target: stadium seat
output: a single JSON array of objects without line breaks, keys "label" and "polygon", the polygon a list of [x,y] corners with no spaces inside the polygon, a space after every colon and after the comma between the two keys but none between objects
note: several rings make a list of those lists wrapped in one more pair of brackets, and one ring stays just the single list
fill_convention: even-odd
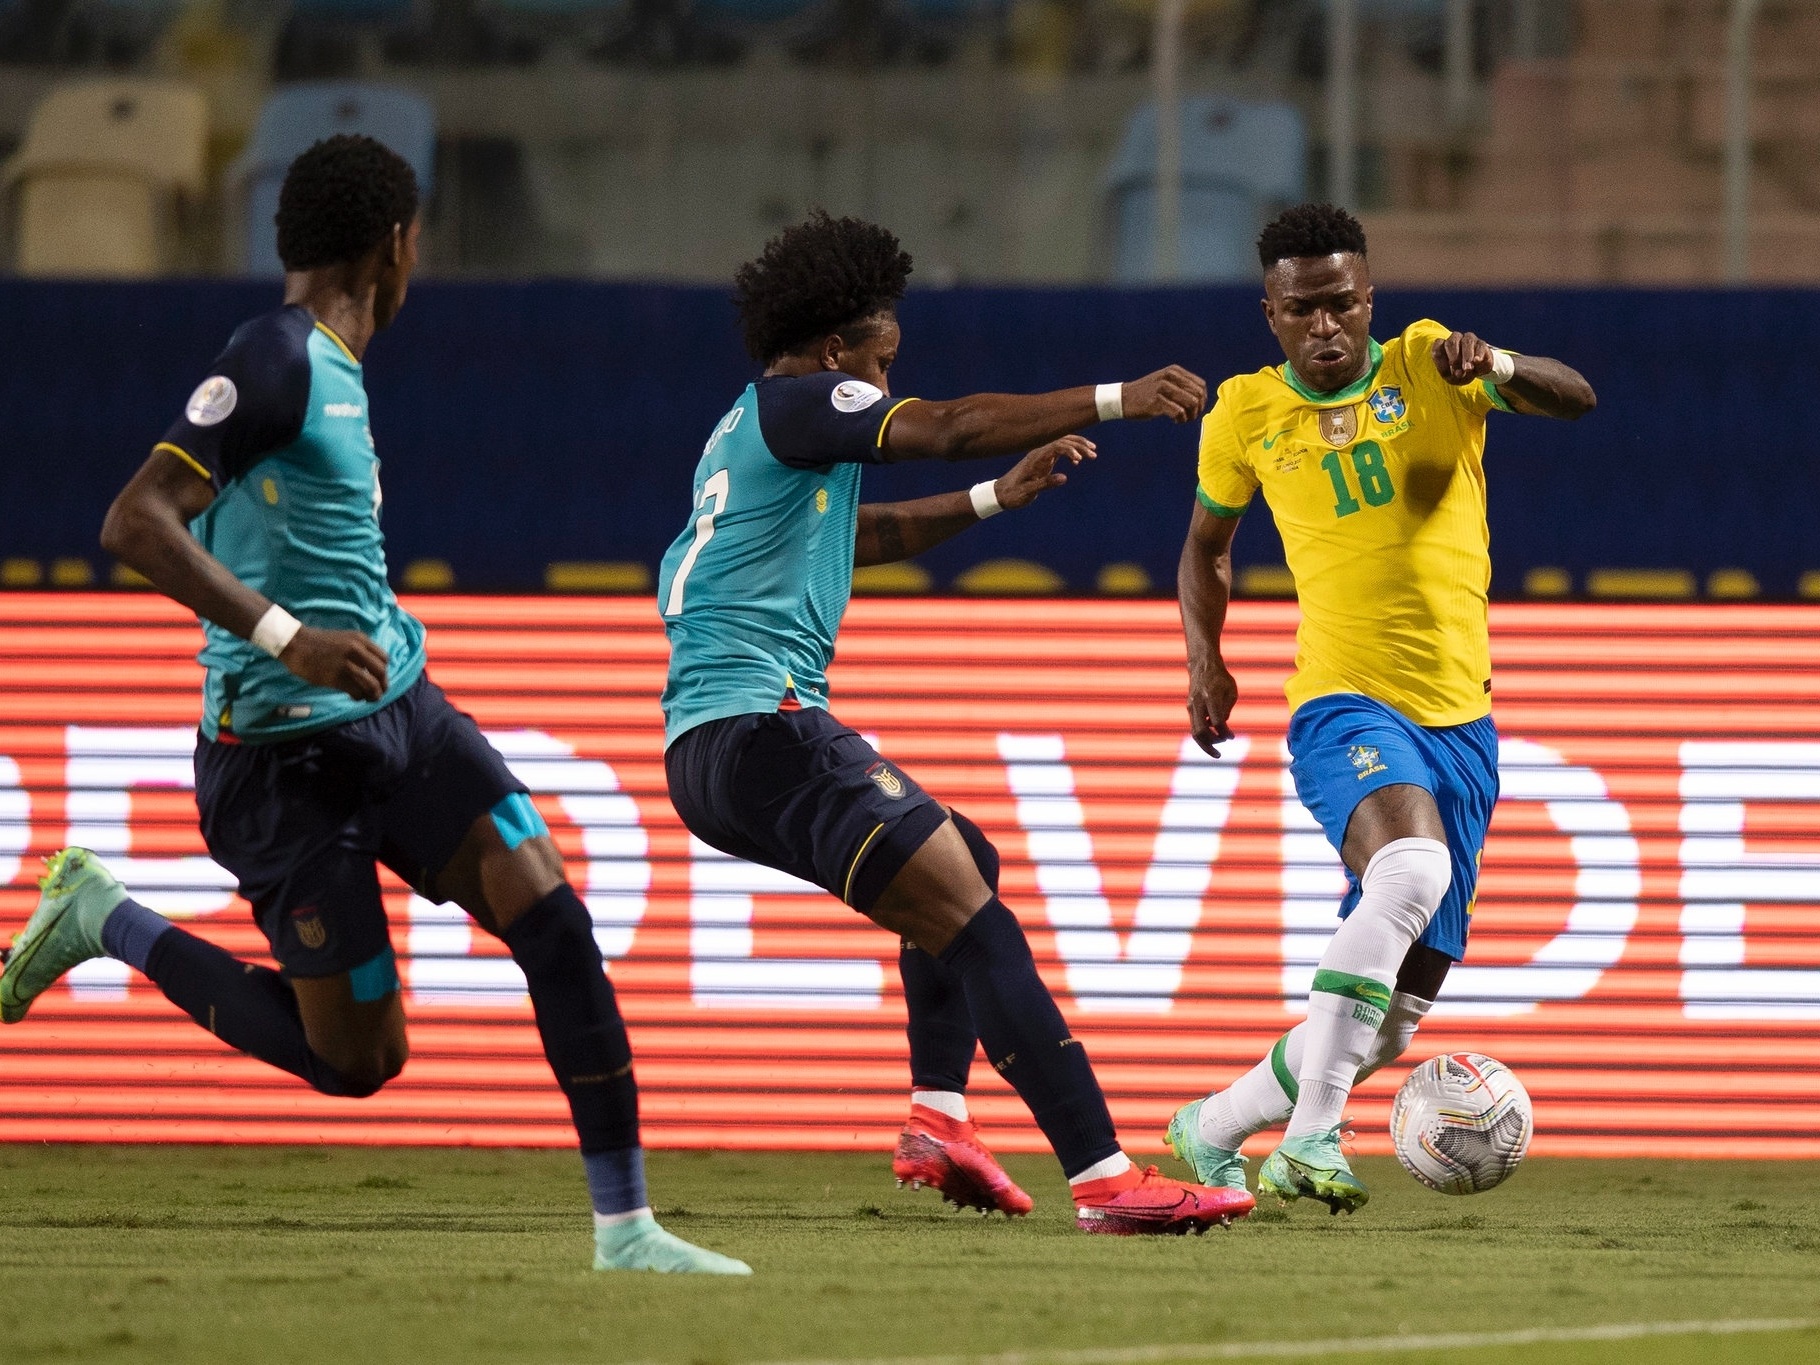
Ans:
[{"label": "stadium seat", "polygon": [[50,584],[59,588],[86,588],[92,586],[95,580],[94,568],[86,559],[70,557],[53,560],[50,571]]},{"label": "stadium seat", "polygon": [[1706,597],[1715,600],[1748,600],[1758,597],[1762,591],[1755,575],[1748,570],[1740,568],[1722,568],[1712,572],[1706,579]]},{"label": "stadium seat", "polygon": [[545,585],[548,590],[562,592],[634,593],[650,591],[653,578],[647,565],[637,562],[601,562],[571,561],[550,563],[546,568]]},{"label": "stadium seat", "polygon": [[1152,590],[1153,584],[1148,572],[1139,564],[1129,562],[1110,563],[1102,567],[1097,577],[1096,586],[1103,595],[1132,596],[1146,594]]},{"label": "stadium seat", "polygon": [[456,585],[455,575],[449,563],[441,559],[418,559],[406,564],[400,581],[404,589],[415,592],[440,591],[451,591]]},{"label": "stadium seat", "polygon": [[414,17],[415,0],[291,0],[290,8],[293,16],[302,18],[360,23],[393,23],[406,21]]},{"label": "stadium seat", "polygon": [[421,197],[426,203],[432,190],[436,141],[436,119],[430,103],[415,93],[397,88],[342,82],[311,82],[280,88],[263,108],[251,144],[229,171],[229,186],[243,206],[245,222],[245,274],[270,277],[283,273],[276,246],[275,217],[278,193],[285,171],[296,156],[321,139],[339,133],[364,133],[392,148],[411,165],[418,178]]},{"label": "stadium seat", "polygon": [[1573,579],[1571,573],[1562,568],[1544,566],[1532,568],[1526,572],[1524,580],[1524,595],[1533,598],[1564,598],[1573,594]]},{"label": "stadium seat", "polygon": [[1803,572],[1798,580],[1797,593],[1801,598],[1810,600],[1820,598],[1820,571],[1809,570]]},{"label": "stadium seat", "polygon": [[204,189],[207,106],[201,91],[181,83],[138,79],[76,81],[53,87],[34,110],[22,147],[0,172],[0,184],[12,191],[17,211],[15,234],[18,271],[28,276],[154,277],[174,264],[173,202],[178,195],[199,195]]},{"label": "stadium seat", "polygon": [[1675,600],[1689,599],[1695,596],[1695,578],[1691,572],[1684,570],[1654,569],[1594,569],[1587,574],[1586,588],[1589,595],[1596,598]]},{"label": "stadium seat", "polygon": [[1059,574],[1041,564],[1021,559],[997,559],[981,563],[961,574],[955,581],[955,587],[965,593],[977,595],[1044,595],[1057,593],[1065,589],[1066,583]]},{"label": "stadium seat", "polygon": [[[1308,141],[1300,113],[1289,104],[1244,102],[1198,95],[1181,100],[1181,169],[1179,279],[1197,281],[1248,281],[1256,275],[1255,240],[1259,228],[1278,208],[1304,198]],[[1126,283],[1155,280],[1157,109],[1147,102],[1133,114],[1106,178],[1112,226],[1112,276]]]},{"label": "stadium seat", "polygon": [[1285,565],[1250,565],[1238,570],[1236,587],[1239,595],[1251,597],[1276,597],[1283,598],[1295,596],[1295,581],[1290,571]]},{"label": "stadium seat", "polygon": [[44,576],[43,566],[35,558],[9,557],[0,562],[0,587],[16,589],[35,588],[42,583]]}]

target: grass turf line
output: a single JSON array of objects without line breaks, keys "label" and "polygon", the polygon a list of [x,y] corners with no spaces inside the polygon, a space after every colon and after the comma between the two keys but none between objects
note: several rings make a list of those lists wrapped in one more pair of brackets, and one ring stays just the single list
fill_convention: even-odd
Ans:
[{"label": "grass turf line", "polygon": [[[932,1194],[894,1191],[885,1155],[652,1153],[653,1200],[667,1227],[755,1265],[752,1281],[594,1274],[580,1165],[572,1153],[429,1149],[0,1147],[0,1357],[7,1361],[383,1360],[396,1362],[827,1361],[1482,1332],[1638,1323],[1820,1317],[1820,1163],[1530,1161],[1504,1189],[1468,1200],[1428,1193],[1386,1159],[1361,1162],[1374,1202],[1350,1220],[1311,1206],[1266,1207],[1247,1225],[1199,1239],[1098,1239],[1073,1232],[1065,1187],[1052,1161],[1015,1157],[1006,1163],[1039,1202],[1035,1216],[1015,1224],[945,1211]],[[1820,1332],[1501,1346],[1497,1359],[1545,1364],[1820,1360]],[[1350,1361],[1461,1359],[1454,1350],[1347,1355]]]}]

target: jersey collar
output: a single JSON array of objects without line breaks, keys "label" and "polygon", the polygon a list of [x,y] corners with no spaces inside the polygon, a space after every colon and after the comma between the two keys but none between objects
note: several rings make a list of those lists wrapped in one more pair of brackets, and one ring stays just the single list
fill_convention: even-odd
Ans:
[{"label": "jersey collar", "polygon": [[1367,372],[1359,379],[1341,390],[1323,393],[1314,390],[1305,385],[1296,373],[1292,364],[1286,361],[1278,368],[1282,379],[1303,399],[1317,403],[1336,403],[1354,401],[1366,393],[1376,378],[1382,363],[1383,349],[1374,339],[1368,338],[1368,355],[1370,362]]}]

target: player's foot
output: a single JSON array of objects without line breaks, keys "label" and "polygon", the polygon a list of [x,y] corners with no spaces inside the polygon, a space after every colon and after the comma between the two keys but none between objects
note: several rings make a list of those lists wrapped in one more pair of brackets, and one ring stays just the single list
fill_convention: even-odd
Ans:
[{"label": "player's foot", "polygon": [[1258,1180],[1259,1194],[1269,1193],[1284,1201],[1308,1197],[1327,1204],[1331,1213],[1352,1212],[1369,1202],[1369,1190],[1353,1173],[1340,1145],[1340,1124],[1328,1132],[1289,1138],[1261,1165]]},{"label": "player's foot", "polygon": [[46,873],[40,880],[41,895],[37,907],[10,947],[0,979],[0,1022],[11,1024],[22,1021],[34,1000],[68,971],[83,962],[106,955],[101,940],[102,926],[112,911],[126,898],[126,891],[89,850],[68,847],[46,860]]},{"label": "player's foot", "polygon": [[1118,1235],[1180,1235],[1190,1232],[1200,1234],[1213,1225],[1228,1226],[1233,1219],[1247,1216],[1254,1209],[1254,1198],[1243,1189],[1211,1188],[1163,1177],[1156,1167],[1138,1168],[1135,1164],[1119,1175],[1074,1186],[1072,1191],[1076,1205],[1076,1226],[1084,1232]]},{"label": "player's foot", "polygon": [[1238,1151],[1219,1147],[1204,1141],[1199,1135],[1199,1113],[1204,1100],[1194,1100],[1176,1110],[1165,1134],[1166,1145],[1173,1154],[1192,1168],[1197,1182],[1210,1187],[1246,1190],[1245,1159]]},{"label": "player's foot", "polygon": [[628,1270],[744,1276],[754,1273],[746,1263],[687,1242],[662,1229],[649,1210],[625,1221],[596,1228],[594,1267],[595,1271]]},{"label": "player's foot", "polygon": [[1029,1214],[1034,1203],[1012,1180],[980,1140],[972,1120],[959,1120],[922,1105],[914,1105],[895,1147],[892,1166],[898,1185],[929,1186],[940,1192],[944,1200],[960,1209],[977,1208],[983,1216],[997,1210],[1011,1217]]}]

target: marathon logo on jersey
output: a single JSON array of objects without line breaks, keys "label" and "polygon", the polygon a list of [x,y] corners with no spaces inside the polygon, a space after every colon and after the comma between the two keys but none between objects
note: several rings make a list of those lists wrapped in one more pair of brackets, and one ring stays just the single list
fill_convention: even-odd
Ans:
[{"label": "marathon logo on jersey", "polygon": [[1357,771],[1357,780],[1363,780],[1368,777],[1387,770],[1387,766],[1380,761],[1380,751],[1376,746],[1364,745],[1352,745],[1347,756]]},{"label": "marathon logo on jersey", "polygon": [[186,417],[194,426],[205,427],[217,425],[233,413],[237,403],[237,388],[231,379],[217,375],[204,380],[193,393],[186,406]]},{"label": "marathon logo on jersey", "polygon": [[902,798],[906,791],[905,783],[890,767],[887,763],[880,761],[868,768],[866,774],[889,799],[896,800]]},{"label": "marathon logo on jersey", "polygon": [[879,402],[884,395],[881,389],[863,381],[848,379],[839,384],[830,392],[830,403],[840,412],[851,414],[861,412]]},{"label": "marathon logo on jersey", "polygon": [[1358,432],[1358,413],[1354,406],[1341,407],[1319,411],[1317,423],[1322,439],[1335,448],[1345,447],[1354,440]]},{"label": "marathon logo on jersey", "polygon": [[306,948],[314,951],[322,949],[328,943],[328,931],[317,907],[305,907],[292,912],[293,927],[301,944]]}]

